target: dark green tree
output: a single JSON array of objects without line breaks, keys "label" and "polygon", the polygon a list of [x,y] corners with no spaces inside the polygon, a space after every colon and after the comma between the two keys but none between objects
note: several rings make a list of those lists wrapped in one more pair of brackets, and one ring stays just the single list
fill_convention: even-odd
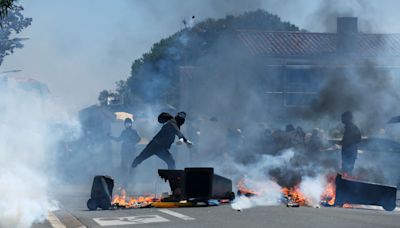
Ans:
[{"label": "dark green tree", "polygon": [[32,20],[31,18],[25,18],[22,13],[24,7],[17,5],[12,5],[11,8],[7,8],[7,13],[1,18],[0,37],[0,66],[3,61],[5,56],[12,54],[16,48],[22,48],[23,46],[22,41],[24,40],[23,38],[15,37],[18,34],[25,28],[31,24]]},{"label": "dark green tree", "polygon": [[0,0],[0,19],[4,19],[7,15],[9,10],[14,6],[15,0]]},{"label": "dark green tree", "polygon": [[99,100],[100,105],[107,105],[107,100],[110,94],[110,92],[106,90],[102,90],[99,95],[98,98],[98,102]]},{"label": "dark green tree", "polygon": [[131,75],[124,83],[120,82],[118,84],[117,92],[129,98],[125,101],[130,105],[137,102],[149,103],[158,103],[169,104],[175,106],[177,103],[177,99],[179,79],[179,66],[184,65],[190,65],[194,63],[202,56],[213,50],[220,37],[225,36],[232,36],[235,30],[240,29],[254,29],[280,31],[284,30],[289,31],[299,31],[298,27],[288,22],[282,22],[278,16],[269,13],[263,10],[248,12],[238,16],[230,16],[220,19],[207,19],[197,24],[192,28],[185,28],[170,36],[155,43],[149,52],[143,54],[141,58],[135,60],[131,67]]}]

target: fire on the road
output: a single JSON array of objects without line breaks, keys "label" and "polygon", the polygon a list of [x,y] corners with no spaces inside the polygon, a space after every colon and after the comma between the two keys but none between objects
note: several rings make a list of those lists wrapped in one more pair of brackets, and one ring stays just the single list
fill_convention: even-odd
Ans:
[{"label": "fire on the road", "polygon": [[[312,206],[312,200],[307,197],[300,189],[299,185],[292,187],[281,187],[282,197],[293,203],[295,203],[301,206]],[[320,198],[320,204],[324,206],[333,206],[335,201],[336,192],[335,191],[336,187],[335,182],[335,175],[328,175],[326,178],[326,185],[322,194]],[[243,179],[238,182],[237,186],[239,195],[243,195],[249,197],[262,195],[262,193],[248,188],[245,183],[247,181]],[[350,207],[350,204],[345,206]]]},{"label": "fire on the road", "polygon": [[121,208],[140,208],[149,207],[154,202],[159,202],[162,198],[155,195],[149,195],[133,197],[134,196],[127,196],[126,191],[125,189],[121,188],[120,190],[120,194],[115,194],[111,203],[114,207]]}]

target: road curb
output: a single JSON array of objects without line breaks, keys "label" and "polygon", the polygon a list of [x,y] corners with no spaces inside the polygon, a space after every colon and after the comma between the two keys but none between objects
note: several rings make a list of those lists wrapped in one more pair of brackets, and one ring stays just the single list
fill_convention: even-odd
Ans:
[{"label": "road curb", "polygon": [[65,228],[67,227],[63,224],[62,223],[57,217],[58,216],[55,216],[53,212],[49,211],[48,214],[48,219],[47,219],[50,224],[53,228]]},{"label": "road curb", "polygon": [[[71,228],[88,228],[80,222],[77,218],[72,215],[66,210],[61,208],[61,209],[51,212],[61,223],[64,227]],[[62,226],[56,222],[55,223],[56,226],[52,225],[54,224],[50,222],[53,227],[54,228],[62,228]],[[50,220],[50,212],[49,214],[49,222]]]}]

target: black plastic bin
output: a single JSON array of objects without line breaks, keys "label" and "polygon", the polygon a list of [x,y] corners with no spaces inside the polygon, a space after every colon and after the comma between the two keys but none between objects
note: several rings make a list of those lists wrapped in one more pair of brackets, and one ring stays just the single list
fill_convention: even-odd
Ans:
[{"label": "black plastic bin", "polygon": [[110,208],[111,207],[112,193],[114,185],[114,181],[111,177],[107,176],[95,176],[93,180],[93,182],[91,192],[91,197],[87,202],[87,206],[89,210],[97,210],[97,208],[102,208],[100,209],[106,210]]},{"label": "black plastic bin", "polygon": [[394,210],[396,207],[396,197],[397,189],[395,186],[391,186],[373,183],[351,180],[343,178],[341,174],[337,174],[336,179],[336,193],[335,206],[343,206],[344,203],[354,204],[371,205],[375,205],[382,206],[385,210],[390,211]]},{"label": "black plastic bin", "polygon": [[172,196],[165,201],[174,201],[187,200],[202,201],[206,202],[210,199],[226,199],[233,200],[235,196],[232,190],[232,182],[230,179],[214,174],[213,168],[203,167],[196,168],[185,168],[185,170],[158,170],[159,176],[169,182],[172,193]]}]

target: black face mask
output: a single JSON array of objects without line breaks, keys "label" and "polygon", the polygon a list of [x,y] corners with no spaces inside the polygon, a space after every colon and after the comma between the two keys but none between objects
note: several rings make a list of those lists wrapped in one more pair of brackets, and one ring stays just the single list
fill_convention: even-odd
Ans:
[{"label": "black face mask", "polygon": [[177,122],[178,126],[182,126],[184,124],[185,120],[186,119],[179,116],[176,116],[175,119]]}]

